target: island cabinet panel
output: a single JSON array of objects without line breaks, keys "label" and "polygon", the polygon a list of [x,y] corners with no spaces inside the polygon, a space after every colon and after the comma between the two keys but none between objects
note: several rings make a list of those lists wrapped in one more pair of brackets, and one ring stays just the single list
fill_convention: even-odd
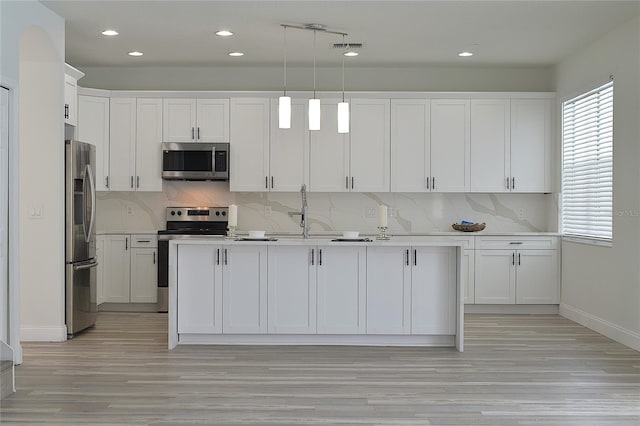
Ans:
[{"label": "island cabinet panel", "polygon": [[223,248],[222,264],[223,274],[223,333],[267,333],[267,246],[241,245],[231,245]]},{"label": "island cabinet panel", "polygon": [[178,249],[178,265],[177,269],[178,279],[177,316],[179,333],[222,333],[222,269],[220,265],[221,247],[212,245],[180,245]]},{"label": "island cabinet panel", "polygon": [[363,334],[366,330],[365,316],[366,302],[366,248],[362,246],[318,246],[317,269],[317,334]]},{"label": "island cabinet panel", "polygon": [[412,334],[443,335],[455,334],[456,327],[457,301],[456,249],[448,247],[411,247],[411,330]]},{"label": "island cabinet panel", "polygon": [[366,309],[367,315],[366,330],[367,334],[408,334],[411,330],[411,319],[410,315],[411,307],[410,299],[411,293],[411,269],[409,265],[409,247],[367,247],[367,280]]},{"label": "island cabinet panel", "polygon": [[268,289],[268,333],[275,333],[294,334],[298,333],[309,334],[316,334],[316,264],[317,251],[316,247],[286,246],[269,246],[268,251],[267,273]]}]

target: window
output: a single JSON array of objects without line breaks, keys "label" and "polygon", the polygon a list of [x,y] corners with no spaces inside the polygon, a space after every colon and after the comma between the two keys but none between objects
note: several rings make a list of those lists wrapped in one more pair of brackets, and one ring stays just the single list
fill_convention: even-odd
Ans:
[{"label": "window", "polygon": [[563,149],[562,192],[562,230],[564,235],[611,243],[612,236],[613,131],[613,80],[604,85],[563,103],[563,120],[562,127]]}]

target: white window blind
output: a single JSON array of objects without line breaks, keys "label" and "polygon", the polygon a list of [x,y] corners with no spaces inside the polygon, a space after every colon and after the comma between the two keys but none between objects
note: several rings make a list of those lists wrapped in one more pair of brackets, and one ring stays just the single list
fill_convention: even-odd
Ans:
[{"label": "white window blind", "polygon": [[563,162],[562,185],[562,227],[564,235],[612,241],[613,132],[613,80],[604,85],[563,103]]}]

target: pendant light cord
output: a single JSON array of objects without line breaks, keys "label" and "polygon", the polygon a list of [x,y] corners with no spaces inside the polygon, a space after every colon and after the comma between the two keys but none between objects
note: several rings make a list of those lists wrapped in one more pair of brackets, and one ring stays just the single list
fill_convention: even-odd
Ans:
[{"label": "pendant light cord", "polygon": [[[344,104],[344,99],[345,95],[344,91],[345,83],[345,77],[344,66],[345,62],[344,57],[344,53],[342,56],[342,101]],[[343,46],[346,50],[345,40],[345,36],[343,33],[342,38]]]},{"label": "pendant light cord", "polygon": [[313,88],[314,92],[314,100],[316,97],[316,34],[316,30],[313,31],[314,35],[314,52],[313,71],[313,76],[314,84]]},{"label": "pendant light cord", "polygon": [[284,96],[286,96],[287,76],[287,39],[286,34],[287,28],[288,27],[284,26],[284,88],[283,93],[284,91]]}]

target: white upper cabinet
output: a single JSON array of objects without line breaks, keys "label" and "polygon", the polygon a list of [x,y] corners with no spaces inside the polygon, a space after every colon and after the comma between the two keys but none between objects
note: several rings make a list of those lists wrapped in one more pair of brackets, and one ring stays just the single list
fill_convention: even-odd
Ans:
[{"label": "white upper cabinet", "polygon": [[163,142],[229,142],[229,99],[170,99],[164,99],[163,112]]},{"label": "white upper cabinet", "polygon": [[109,157],[109,144],[110,140],[109,135],[109,115],[110,101],[108,97],[78,95],[78,115],[77,138],[81,141],[93,144],[96,148],[96,191],[104,191],[108,190]]},{"label": "white upper cabinet", "polygon": [[551,128],[552,110],[551,99],[511,99],[511,192],[551,192]]},{"label": "white upper cabinet", "polygon": [[[352,99],[350,105],[350,176],[349,189],[353,192],[390,192],[390,101],[386,99]],[[337,126],[333,130],[337,132]]]},{"label": "white upper cabinet", "polygon": [[135,153],[136,131],[136,98],[112,98],[110,102],[110,147],[109,154],[110,158],[109,165],[109,189],[112,191],[133,191],[135,188]]},{"label": "white upper cabinet", "polygon": [[510,176],[510,100],[471,100],[471,192],[503,192],[508,191],[507,182]]},{"label": "white upper cabinet", "polygon": [[338,100],[323,100],[321,102],[321,129],[316,131],[310,131],[310,163],[309,190],[315,192],[346,192],[350,190],[351,184],[349,177],[349,151],[348,140],[349,134],[341,134],[337,132],[337,116]]},{"label": "white upper cabinet", "polygon": [[419,192],[430,191],[430,101],[422,99],[392,99],[391,104],[391,192]]},{"label": "white upper cabinet", "polygon": [[162,152],[161,148],[162,140],[162,99],[141,98],[137,98],[137,105],[135,171],[135,191],[162,191],[161,165],[162,161]]},{"label": "white upper cabinet", "polygon": [[76,126],[78,122],[78,117],[77,113],[78,105],[78,98],[77,79],[72,76],[66,73],[65,75],[64,98],[65,102],[64,107],[64,119],[65,124],[69,124],[73,126]]},{"label": "white upper cabinet", "polygon": [[441,192],[468,192],[470,188],[470,101],[466,99],[432,99],[431,104],[431,178],[430,187],[432,191]]},{"label": "white upper cabinet", "polygon": [[271,99],[271,133],[269,155],[270,174],[269,181],[269,190],[273,192],[299,191],[302,184],[309,184],[309,135],[307,113],[307,101],[302,99],[291,99],[291,129],[280,129],[278,122],[278,99]]},{"label": "white upper cabinet", "polygon": [[268,191],[271,184],[269,165],[270,104],[269,98],[233,98],[231,103],[230,154],[230,191]]}]

